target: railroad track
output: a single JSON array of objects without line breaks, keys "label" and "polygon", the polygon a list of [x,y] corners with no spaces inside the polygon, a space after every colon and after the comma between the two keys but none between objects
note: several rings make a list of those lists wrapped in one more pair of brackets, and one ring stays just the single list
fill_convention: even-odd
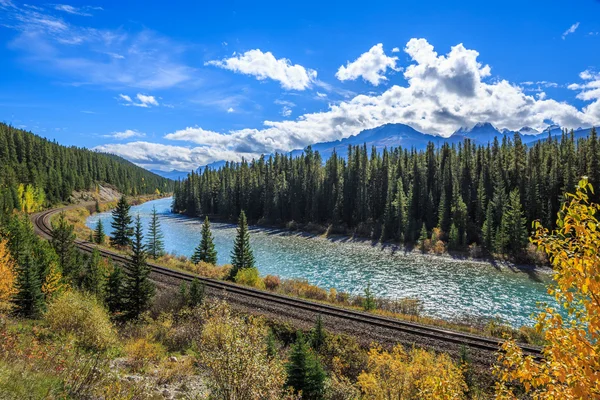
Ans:
[{"label": "railroad track", "polygon": [[[359,311],[351,310],[274,293],[241,286],[229,282],[203,277],[193,274],[174,270],[149,262],[153,273],[180,281],[189,282],[195,279],[199,280],[208,288],[243,297],[249,299],[254,299],[285,307],[290,307],[298,311],[314,313],[368,326],[387,329],[400,334],[407,334],[442,342],[458,346],[462,346],[487,352],[497,352],[503,340],[454,331],[436,327],[384,317]],[[32,215],[32,220],[36,233],[49,240],[52,231],[50,217],[62,209],[55,209]],[[98,247],[94,244],[81,240],[76,240],[76,245],[82,252],[91,253],[95,248],[105,257],[122,264],[128,264],[129,258],[120,254]],[[521,345],[524,354],[530,355],[539,360],[542,356],[540,348],[528,345]]]}]

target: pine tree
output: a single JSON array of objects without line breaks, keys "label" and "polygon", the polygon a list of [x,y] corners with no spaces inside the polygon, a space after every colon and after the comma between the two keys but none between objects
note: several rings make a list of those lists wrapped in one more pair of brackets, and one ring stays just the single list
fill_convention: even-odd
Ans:
[{"label": "pine tree", "polygon": [[112,212],[113,220],[111,223],[113,230],[112,236],[110,240],[111,245],[123,247],[128,246],[131,242],[131,238],[133,234],[133,230],[131,226],[132,220],[130,213],[130,206],[127,201],[125,196],[122,195],[116,207]]},{"label": "pine tree", "polygon": [[323,325],[323,321],[321,315],[318,315],[316,323],[312,333],[312,346],[317,352],[321,350],[322,346],[325,344],[327,338],[326,336],[326,332]]},{"label": "pine tree", "polygon": [[124,290],[124,297],[127,309],[126,310],[127,317],[131,319],[138,318],[142,313],[148,309],[155,292],[155,286],[149,279],[149,275],[151,271],[146,261],[146,251],[143,242],[142,224],[139,215],[136,219],[132,244],[132,252]]},{"label": "pine tree", "polygon": [[205,291],[204,284],[200,282],[198,278],[194,278],[190,286],[188,294],[189,300],[189,307],[196,307],[202,304],[205,295]]},{"label": "pine tree", "polygon": [[149,228],[149,238],[147,247],[148,251],[148,254],[151,258],[156,259],[164,255],[164,246],[163,235],[161,230],[160,223],[156,209],[155,205],[153,208],[152,215]]},{"label": "pine tree", "polygon": [[449,235],[449,241],[448,246],[450,250],[456,250],[460,249],[461,245],[461,240],[459,230],[454,223],[451,224]]},{"label": "pine tree", "polygon": [[376,301],[374,296],[371,290],[371,285],[369,281],[364,291],[364,294],[363,307],[365,311],[371,311],[376,309]]},{"label": "pine tree", "polygon": [[52,235],[51,244],[58,256],[59,264],[64,275],[71,279],[76,278],[76,269],[78,269],[76,263],[76,255],[74,226],[67,222],[64,212],[59,214],[58,219],[52,230]]},{"label": "pine tree", "polygon": [[194,264],[198,264],[200,261],[216,265],[217,261],[217,252],[216,252],[212,234],[208,217],[206,217],[202,227],[201,236],[201,241],[195,250],[191,260]]},{"label": "pine tree", "polygon": [[95,243],[99,244],[103,244],[105,239],[105,234],[102,220],[100,219],[99,219],[94,232],[94,236],[93,238]]},{"label": "pine tree", "polygon": [[272,329],[269,329],[269,332],[266,339],[266,343],[267,343],[266,347],[267,355],[269,359],[273,359],[277,354],[277,342],[274,334]]},{"label": "pine tree", "polygon": [[103,298],[107,278],[105,269],[102,263],[102,260],[98,249],[94,248],[85,269],[85,274],[83,278],[83,285],[84,289],[95,295],[98,298]]},{"label": "pine tree", "polygon": [[15,311],[22,316],[31,317],[36,317],[45,309],[44,296],[42,292],[42,285],[40,281],[38,269],[33,259],[30,255],[26,255],[21,264],[17,265],[16,293],[13,298],[13,302],[15,305]]},{"label": "pine tree", "polygon": [[288,386],[294,388],[295,392],[302,392],[302,399],[313,400],[322,399],[324,389],[325,373],[317,357],[310,349],[302,333],[298,331],[296,341],[292,348],[290,358],[287,367],[288,376],[286,384]]},{"label": "pine tree", "polygon": [[113,270],[108,276],[106,288],[105,302],[109,311],[113,314],[117,314],[125,311],[126,307],[124,295],[124,284],[125,276],[122,268],[118,266],[114,266]]},{"label": "pine tree", "polygon": [[508,206],[502,217],[500,229],[502,240],[502,251],[516,255],[526,247],[528,236],[526,226],[526,220],[523,214],[520,199],[519,191],[516,189],[510,192]]},{"label": "pine tree", "polygon": [[234,279],[238,271],[244,269],[254,267],[254,257],[250,245],[247,221],[244,211],[242,210],[239,217],[237,232],[237,235],[234,242],[234,248],[232,252],[232,266],[229,277],[230,281]]},{"label": "pine tree", "polygon": [[485,219],[482,229],[482,233],[483,245],[485,249],[489,252],[494,252],[494,237],[495,229],[494,231],[493,208],[491,201],[487,207]]},{"label": "pine tree", "polygon": [[423,223],[422,227],[418,241],[419,245],[419,247],[422,253],[425,253],[426,248],[425,247],[426,240],[428,239],[428,234],[425,223]]}]

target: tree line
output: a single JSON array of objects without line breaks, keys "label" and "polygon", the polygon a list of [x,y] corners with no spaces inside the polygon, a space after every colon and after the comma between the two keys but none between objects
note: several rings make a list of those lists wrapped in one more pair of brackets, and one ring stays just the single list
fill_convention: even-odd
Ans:
[{"label": "tree line", "polygon": [[29,205],[34,204],[48,205],[67,200],[73,191],[92,190],[100,183],[112,185],[122,193],[129,195],[147,194],[157,192],[171,192],[173,181],[154,174],[119,157],[72,146],[68,147],[60,145],[55,141],[50,141],[32,133],[0,123],[0,197],[0,213],[6,213],[16,209],[23,211],[37,211]]},{"label": "tree line", "polygon": [[424,150],[406,149],[401,147],[379,150],[362,146],[349,146],[347,159],[340,158],[335,151],[325,163],[318,152],[309,147],[299,156],[281,154],[238,163],[227,163],[222,168],[190,173],[186,179],[175,184],[173,210],[190,216],[213,215],[232,220],[243,209],[251,221],[269,224],[287,224],[291,223],[329,225],[334,232],[355,233],[378,240],[417,243],[425,237],[446,242],[449,248],[459,250],[475,243],[494,253],[519,253],[526,245],[531,221],[539,220],[551,229],[555,227],[555,219],[565,192],[572,191],[581,176],[587,176],[591,184],[600,187],[600,151],[596,130],[592,129],[589,138],[574,139],[574,132],[563,131],[562,137],[538,141],[530,146],[523,144],[520,136],[496,138],[486,146],[479,146],[468,139],[457,145],[444,144],[437,148],[431,141]]}]

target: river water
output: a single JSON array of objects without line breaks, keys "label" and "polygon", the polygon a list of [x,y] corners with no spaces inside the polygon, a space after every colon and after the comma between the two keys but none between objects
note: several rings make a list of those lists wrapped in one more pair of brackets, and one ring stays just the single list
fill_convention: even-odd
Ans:
[{"label": "river water", "polygon": [[[284,278],[303,278],[326,289],[331,287],[354,294],[361,294],[369,281],[376,296],[395,298],[411,297],[421,299],[426,315],[448,319],[483,318],[497,318],[516,327],[533,324],[532,313],[537,312],[537,302],[554,302],[546,290],[546,284],[551,281],[551,276],[546,272],[512,269],[505,266],[495,266],[488,263],[407,253],[392,246],[383,247],[368,241],[354,241],[348,238],[330,239],[275,230],[251,227],[251,244],[260,275],[274,274]],[[153,206],[156,206],[164,236],[165,247],[168,252],[180,255],[191,256],[200,239],[202,221],[170,213],[171,197],[145,203],[131,208],[132,215],[140,215],[144,228],[148,226]],[[236,230],[235,225],[223,223],[211,223],[217,251],[219,264],[229,263]],[[106,230],[110,235],[111,213],[94,214],[88,218],[87,225],[93,229],[100,218],[103,222]]]}]

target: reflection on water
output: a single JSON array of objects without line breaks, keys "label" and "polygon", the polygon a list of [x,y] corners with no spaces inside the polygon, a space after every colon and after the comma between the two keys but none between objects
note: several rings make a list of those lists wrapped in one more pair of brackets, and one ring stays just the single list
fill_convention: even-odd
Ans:
[{"label": "reflection on water", "polygon": [[[432,316],[458,319],[468,316],[480,318],[497,317],[515,326],[532,325],[531,314],[536,311],[536,303],[542,301],[551,302],[552,298],[547,294],[545,285],[550,279],[549,274],[515,270],[486,263],[408,253],[395,246],[384,246],[366,241],[354,241],[348,238],[329,239],[271,229],[262,229],[251,227],[251,243],[258,268],[262,275],[273,274],[285,278],[298,277],[325,288],[334,287],[338,290],[358,294],[362,293],[368,281],[377,295],[393,298],[412,297],[422,300],[426,313]],[[132,215],[138,214],[147,228],[153,205],[157,208],[163,230],[166,250],[174,254],[190,256],[199,241],[202,221],[181,216],[170,213],[171,199],[161,199],[132,207]],[[212,223],[219,263],[229,263],[235,233],[235,225],[220,223]],[[100,213],[88,218],[87,225],[93,228],[100,217],[110,232],[111,213]]]}]

